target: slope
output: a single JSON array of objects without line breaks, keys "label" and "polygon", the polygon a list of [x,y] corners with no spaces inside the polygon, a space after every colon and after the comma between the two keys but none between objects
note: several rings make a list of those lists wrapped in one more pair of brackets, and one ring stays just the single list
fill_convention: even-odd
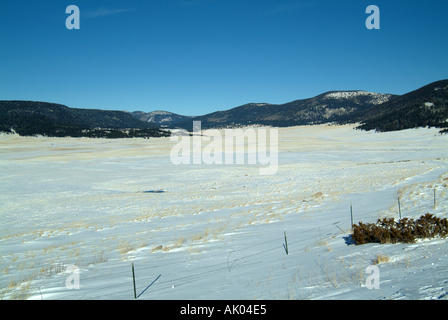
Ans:
[{"label": "slope", "polygon": [[155,111],[147,113],[142,111],[135,111],[131,113],[133,116],[141,121],[151,123],[157,125],[169,125],[188,120],[193,118],[189,116],[185,116],[170,112],[166,111]]},{"label": "slope", "polygon": [[15,132],[21,135],[27,136],[31,135],[64,136],[108,136],[114,131],[111,137],[124,137],[123,134],[118,132],[118,129],[131,129],[144,130],[150,136],[156,136],[162,133],[153,125],[142,122],[125,112],[119,111],[110,111],[87,109],[80,109],[70,108],[64,105],[43,102],[23,101],[0,101],[0,131],[5,132]]},{"label": "slope", "polygon": [[283,127],[300,125],[319,124],[340,121],[349,117],[352,113],[372,107],[394,98],[396,96],[389,94],[382,94],[363,91],[330,91],[312,98],[292,101],[288,103],[278,105],[265,103],[250,103],[225,111],[219,111],[202,116],[196,117],[191,120],[177,123],[172,127],[178,127],[190,130],[192,129],[192,121],[201,121],[202,128],[223,127],[234,127],[252,125],[265,125]]},{"label": "slope", "polygon": [[391,131],[420,127],[448,127],[448,80],[442,80],[430,84],[409,93],[403,95],[377,106],[372,107],[354,114],[353,120],[360,120],[363,124],[357,128],[364,130]]}]

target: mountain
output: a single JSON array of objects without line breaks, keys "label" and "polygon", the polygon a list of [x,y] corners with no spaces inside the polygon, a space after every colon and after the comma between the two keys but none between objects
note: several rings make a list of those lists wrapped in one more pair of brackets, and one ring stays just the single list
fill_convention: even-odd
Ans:
[{"label": "mountain", "polygon": [[389,131],[428,126],[443,128],[442,132],[448,132],[448,80],[442,80],[430,84],[416,90],[403,95],[383,94],[357,90],[353,91],[330,91],[309,99],[298,100],[280,105],[264,103],[251,103],[228,110],[216,112],[193,118],[188,121],[179,122],[171,126],[182,128],[192,131],[192,121],[201,121],[202,129],[233,127],[252,125],[262,125],[283,127],[290,126],[318,124],[334,122],[341,124],[346,123],[362,123],[357,129],[366,130]]},{"label": "mountain", "polygon": [[63,105],[43,102],[21,101],[0,101],[0,132],[16,132],[22,135],[70,136],[105,137],[110,138],[168,136],[169,132],[158,129],[162,126],[170,128],[182,128],[192,132],[193,121],[201,121],[202,129],[215,128],[238,127],[252,125],[274,126],[281,127],[330,123],[360,123],[358,128],[364,130],[390,131],[410,128],[431,126],[445,128],[444,132],[448,132],[448,80],[440,80],[403,95],[383,94],[357,90],[345,91],[330,91],[309,99],[296,100],[285,104],[250,103],[229,110],[216,112],[196,117],[190,117],[164,111],[155,111],[148,113],[140,111],[130,112],[70,108]]},{"label": "mountain", "polygon": [[156,126],[140,121],[128,113],[120,111],[110,111],[87,109],[80,109],[70,108],[64,105],[44,102],[22,101],[0,101],[0,131],[5,132],[10,132],[14,131],[19,134],[24,136],[35,135],[42,135],[58,137],[70,136],[77,137],[85,136],[90,137],[98,137],[121,138],[136,136],[148,137],[157,136],[166,136],[168,133],[157,128]]},{"label": "mountain", "polygon": [[377,106],[366,109],[354,115],[351,120],[354,121],[358,120],[362,123],[358,128],[364,130],[390,131],[427,126],[444,128],[448,127],[448,80],[442,80],[430,84]]},{"label": "mountain", "polygon": [[187,121],[179,122],[172,126],[191,130],[192,126],[192,121],[201,121],[202,128],[216,128],[255,125],[266,125],[282,127],[326,123],[350,119],[351,114],[357,112],[376,106],[388,101],[394,100],[397,96],[390,94],[384,94],[361,91],[333,91],[324,93],[313,98],[298,100],[283,104],[253,103],[246,104],[226,111],[220,111],[197,117],[192,118]]},{"label": "mountain", "polygon": [[161,125],[171,125],[176,123],[190,120],[190,119],[194,117],[179,115],[175,113],[164,111],[155,111],[147,113],[140,111],[135,111],[130,113],[136,118],[144,122],[147,122],[152,124]]}]

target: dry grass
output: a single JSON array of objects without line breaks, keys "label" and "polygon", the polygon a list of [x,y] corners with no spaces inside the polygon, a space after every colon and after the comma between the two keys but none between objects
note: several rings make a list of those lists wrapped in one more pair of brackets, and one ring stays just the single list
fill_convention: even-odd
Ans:
[{"label": "dry grass", "polygon": [[375,265],[382,263],[385,263],[389,261],[390,260],[389,256],[383,255],[384,254],[379,254],[372,260],[372,264]]},{"label": "dry grass", "polygon": [[364,279],[364,269],[359,267],[360,264],[355,264],[357,263],[351,265],[344,262],[344,259],[336,259],[329,262],[326,258],[321,260],[317,260],[316,262],[318,269],[311,271],[308,277],[309,285],[312,286],[316,285],[323,286],[328,284],[336,288],[344,284],[352,283],[359,284],[363,283]]},{"label": "dry grass", "polygon": [[199,232],[194,234],[190,236],[190,240],[193,241],[197,241],[201,240],[203,241],[207,241],[207,237],[210,235],[214,235],[215,239],[217,237],[217,233],[219,233],[219,231],[218,230],[214,230],[210,228],[206,228],[203,232]]},{"label": "dry grass", "polygon": [[[5,289],[7,290],[0,293],[0,299],[21,300],[26,300],[30,295],[31,280],[32,281],[36,279],[49,278],[66,273],[67,266],[71,264],[53,261],[41,266],[37,265],[39,263],[29,258],[30,262],[24,261],[17,266],[18,271],[21,271],[20,274],[10,278],[9,282]],[[77,267],[93,265],[103,263],[108,261],[108,255],[103,250],[90,256],[77,255],[76,263],[74,263]],[[9,274],[9,267],[2,269],[8,271],[4,273],[4,275]],[[77,250],[77,254],[79,254],[79,250]]]},{"label": "dry grass", "polygon": [[185,239],[183,236],[180,236],[177,240],[175,244],[175,247],[179,247],[183,245],[186,240]]},{"label": "dry grass", "polygon": [[17,290],[14,290],[10,298],[12,300],[27,300],[30,295],[29,291],[31,284],[31,282],[27,282],[27,283],[21,285],[19,289],[18,287]]},{"label": "dry grass", "polygon": [[7,287],[7,289],[12,289],[19,285],[18,281],[15,279],[11,279]]},{"label": "dry grass", "polygon": [[108,261],[108,256],[103,249],[102,251],[92,257],[88,258],[79,258],[75,263],[75,265],[79,267],[84,266],[94,265],[106,262]]},{"label": "dry grass", "polygon": [[316,242],[316,246],[327,246],[328,244],[328,240],[324,238],[324,239],[317,240]]},{"label": "dry grass", "polygon": [[[10,293],[9,300],[26,300],[30,295],[29,290],[31,285],[31,281],[39,276],[39,270],[34,272],[30,272],[18,278],[16,277],[11,279],[7,287],[6,288],[6,292]],[[4,291],[0,295],[1,299],[5,298],[4,297]]]},{"label": "dry grass", "polygon": [[163,246],[161,245],[160,245],[156,247],[151,250],[151,253],[162,250]]},{"label": "dry grass", "polygon": [[132,247],[128,241],[120,241],[116,248],[119,252],[121,254],[125,254],[135,249]]},{"label": "dry grass", "polygon": [[203,251],[199,248],[195,247],[193,247],[190,245],[187,249],[187,251],[191,254],[198,254],[202,252]]}]

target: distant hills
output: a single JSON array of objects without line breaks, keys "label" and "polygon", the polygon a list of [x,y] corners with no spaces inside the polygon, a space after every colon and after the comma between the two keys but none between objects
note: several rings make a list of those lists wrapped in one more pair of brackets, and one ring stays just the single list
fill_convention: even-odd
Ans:
[{"label": "distant hills", "polygon": [[142,121],[162,126],[172,125],[181,122],[185,122],[194,118],[190,116],[185,116],[179,115],[175,113],[164,111],[155,111],[147,113],[140,111],[135,111],[130,113],[136,118]]},{"label": "distant hills", "polygon": [[394,99],[396,96],[389,94],[381,94],[362,91],[331,91],[312,98],[300,100],[278,105],[265,103],[251,103],[225,111],[219,111],[202,116],[196,117],[187,121],[175,123],[175,126],[190,130],[192,121],[201,121],[202,128],[238,127],[252,125],[274,126],[281,127],[304,125],[311,125],[332,122],[336,122],[349,119],[352,113],[361,111],[379,105],[384,102]]},{"label": "distant hills", "polygon": [[93,137],[116,138],[143,137],[152,137],[169,136],[168,132],[161,130],[156,126],[140,121],[128,113],[120,111],[109,111],[89,109],[77,109],[58,104],[42,102],[24,101],[0,101],[0,131],[9,133],[14,132],[24,136],[42,135],[54,137]]},{"label": "distant hills", "polygon": [[429,126],[443,128],[448,128],[448,80],[440,80],[403,95],[384,94],[357,90],[327,92],[312,98],[297,100],[285,104],[251,103],[224,111],[220,111],[196,117],[184,116],[165,111],[141,112],[110,111],[87,109],[74,109],[63,105],[43,102],[21,101],[0,101],[0,132],[15,132],[21,135],[74,136],[117,138],[130,137],[155,137],[168,136],[169,132],[160,128],[181,128],[191,131],[193,121],[201,121],[202,129],[213,128],[240,127],[250,125],[273,126],[281,127],[330,123],[360,123],[358,129],[365,130],[390,131]]},{"label": "distant hills", "polygon": [[202,129],[214,128],[239,127],[253,125],[287,127],[287,126],[310,125],[328,123],[362,123],[358,128],[364,130],[389,131],[428,126],[444,128],[448,127],[448,80],[440,80],[404,95],[383,94],[357,90],[327,92],[312,98],[293,101],[285,104],[251,103],[227,110],[215,112],[201,116],[193,117],[182,116],[168,112],[162,111],[147,113],[141,112],[132,114],[140,119],[155,124],[164,125],[170,128],[181,128],[192,131],[192,121],[201,121]]}]

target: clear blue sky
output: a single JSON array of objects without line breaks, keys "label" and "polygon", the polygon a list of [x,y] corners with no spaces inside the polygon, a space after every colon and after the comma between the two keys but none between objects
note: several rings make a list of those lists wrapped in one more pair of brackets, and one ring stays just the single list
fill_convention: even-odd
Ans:
[{"label": "clear blue sky", "polygon": [[[313,0],[305,1],[263,0],[42,0],[0,0],[0,100],[31,100],[59,103],[76,108],[139,111],[167,110],[185,115],[199,115],[232,108],[249,102],[283,103],[311,97],[330,90],[364,90],[383,93],[403,94],[435,81],[448,78],[448,0],[413,1],[409,0],[364,1],[360,0]],[[364,24],[369,15],[365,13],[367,6],[374,4],[380,8],[380,30],[368,30]],[[65,11],[68,5],[77,5],[80,10],[80,30],[68,30],[64,24],[69,16]]]}]

